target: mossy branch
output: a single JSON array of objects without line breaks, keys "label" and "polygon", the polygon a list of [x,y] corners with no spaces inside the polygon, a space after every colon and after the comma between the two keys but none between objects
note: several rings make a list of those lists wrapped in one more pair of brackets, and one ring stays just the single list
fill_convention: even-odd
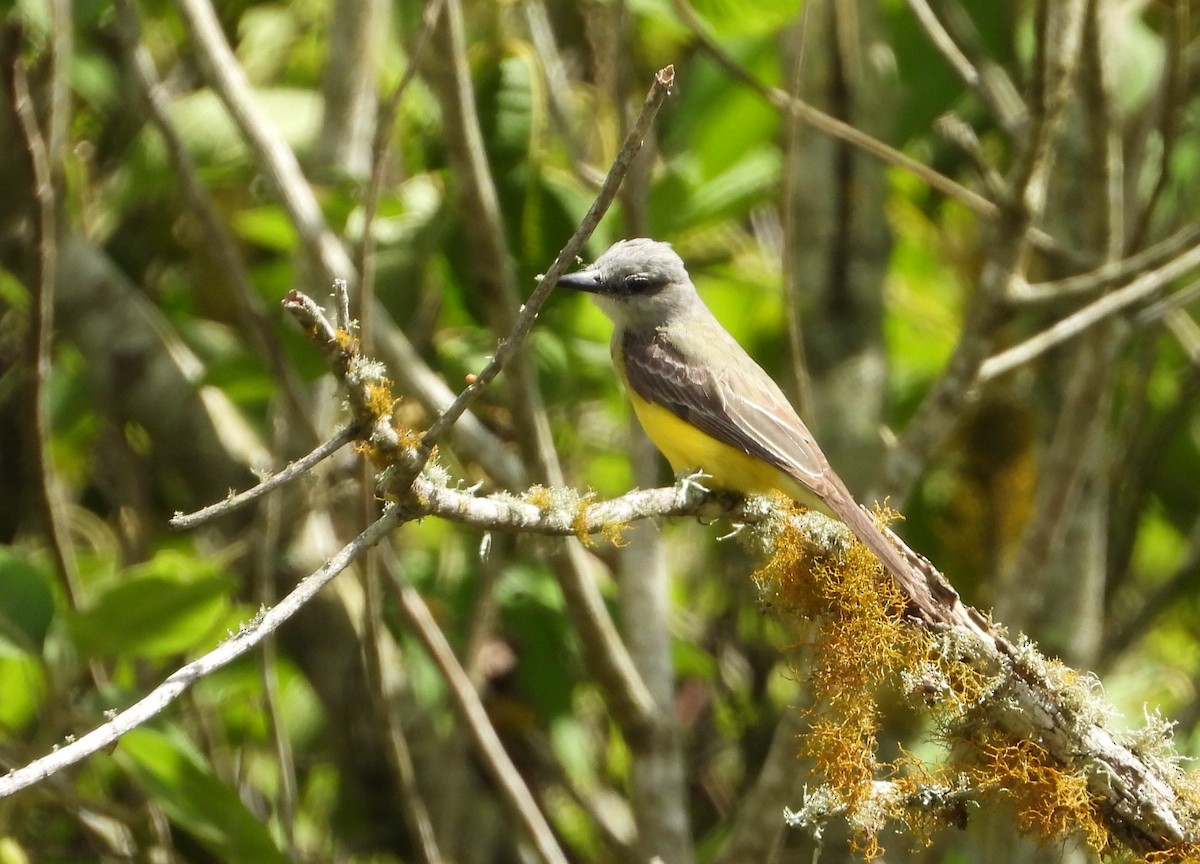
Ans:
[{"label": "mossy branch", "polygon": [[[406,518],[439,517],[485,530],[565,536],[612,533],[633,520],[659,516],[704,516],[766,526],[776,555],[758,576],[766,600],[780,612],[821,622],[823,633],[810,676],[824,711],[806,748],[829,778],[838,806],[858,815],[869,811],[868,827],[896,817],[912,824],[911,803],[939,789],[953,789],[956,799],[968,794],[962,776],[980,798],[1003,791],[1019,803],[1022,827],[1050,841],[1080,831],[1098,852],[1125,848],[1158,855],[1157,861],[1186,860],[1200,835],[1200,796],[1177,766],[1166,725],[1138,737],[1109,729],[1110,708],[1091,677],[1044,658],[1030,642],[1010,639],[1004,628],[967,605],[933,564],[892,538],[918,566],[899,579],[888,575],[844,526],[815,513],[784,509],[776,502],[699,492],[694,484],[633,492],[606,502],[568,490],[536,487],[520,497],[507,492],[487,496],[456,487],[435,462],[413,478],[408,467],[420,437],[409,430],[381,436],[379,406],[392,404],[377,393],[381,377],[349,374],[372,364],[342,355],[357,346],[340,339],[331,351],[334,371],[346,389],[374,387],[349,397],[356,423],[375,459],[387,463],[379,476],[380,492],[405,512]],[[910,769],[912,764],[881,766],[874,761],[876,717],[869,693],[890,678],[900,681],[936,717],[944,740],[973,754],[968,761],[948,763],[922,780],[909,778],[894,810],[878,810],[880,773]],[[860,849],[870,854],[876,835],[866,830]],[[311,313],[313,307],[292,297],[287,308]],[[325,332],[305,321],[309,333]]]}]

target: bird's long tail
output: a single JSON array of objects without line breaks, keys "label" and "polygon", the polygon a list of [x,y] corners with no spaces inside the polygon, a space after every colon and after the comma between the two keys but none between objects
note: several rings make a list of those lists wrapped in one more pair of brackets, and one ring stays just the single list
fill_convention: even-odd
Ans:
[{"label": "bird's long tail", "polygon": [[823,498],[829,508],[881,562],[897,581],[904,592],[923,613],[926,599],[932,599],[932,595],[941,592],[943,586],[958,600],[957,595],[928,559],[913,550],[891,530],[880,524],[853,497],[838,478],[833,478],[832,488]]}]

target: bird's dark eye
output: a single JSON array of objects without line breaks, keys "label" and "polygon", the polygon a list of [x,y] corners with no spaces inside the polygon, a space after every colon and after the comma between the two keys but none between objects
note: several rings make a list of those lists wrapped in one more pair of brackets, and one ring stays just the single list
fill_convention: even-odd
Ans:
[{"label": "bird's dark eye", "polygon": [[633,294],[646,292],[651,286],[651,281],[648,275],[643,273],[635,273],[626,277],[624,285],[627,293]]}]

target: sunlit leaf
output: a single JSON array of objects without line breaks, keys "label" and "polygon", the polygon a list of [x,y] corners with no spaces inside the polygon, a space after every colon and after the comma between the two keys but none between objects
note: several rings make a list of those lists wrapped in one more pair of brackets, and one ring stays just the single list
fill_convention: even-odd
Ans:
[{"label": "sunlit leaf", "polygon": [[80,650],[89,655],[162,657],[182,652],[213,639],[217,628],[228,616],[231,581],[210,565],[180,553],[162,553],[146,565],[129,570],[122,580],[94,600],[87,609],[73,615],[70,620],[70,630]]},{"label": "sunlit leaf", "polygon": [[0,656],[0,699],[0,733],[22,731],[35,721],[41,709],[46,689],[45,671],[40,662],[32,657]]},{"label": "sunlit leaf", "polygon": [[123,737],[115,754],[116,760],[135,783],[161,807],[170,820],[195,838],[219,860],[284,864],[286,860],[267,828],[244,805],[237,792],[217,777],[199,754],[173,736],[143,726]]},{"label": "sunlit leaf", "polygon": [[0,655],[39,654],[54,613],[54,603],[47,572],[13,550],[0,548]]}]

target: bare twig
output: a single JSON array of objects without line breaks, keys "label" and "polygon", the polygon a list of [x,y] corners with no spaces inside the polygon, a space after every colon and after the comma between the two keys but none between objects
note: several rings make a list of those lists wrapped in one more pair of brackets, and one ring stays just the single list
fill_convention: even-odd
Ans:
[{"label": "bare twig", "polygon": [[1023,342],[991,357],[979,367],[978,381],[982,383],[991,380],[1033,360],[1055,347],[1079,335],[1096,324],[1122,312],[1132,305],[1153,295],[1175,279],[1200,266],[1200,244],[1161,267],[1144,274],[1122,288],[1098,299]]},{"label": "bare twig", "polygon": [[362,235],[356,263],[361,282],[361,294],[359,306],[362,337],[369,350],[374,350],[372,326],[375,284],[374,240],[373,227],[383,186],[388,144],[402,98],[418,72],[418,66],[445,0],[428,0],[422,18],[422,24],[409,55],[409,62],[400,80],[387,99],[377,118],[372,145],[372,163],[369,181],[363,202],[363,222]]},{"label": "bare twig", "polygon": [[1023,120],[1023,112],[1014,109],[1013,102],[1020,108],[1019,98],[1014,101],[1011,87],[997,89],[991,77],[981,72],[957,43],[926,0],[906,0],[909,8],[934,46],[964,83],[977,94],[1003,128],[1011,135],[1017,132]]},{"label": "bare twig", "polygon": [[740,798],[738,810],[732,821],[724,847],[714,860],[714,864],[752,864],[775,860],[771,853],[785,827],[779,815],[785,808],[794,804],[803,788],[807,777],[797,769],[795,757],[797,740],[804,730],[807,722],[799,705],[789,705],[782,712],[771,741],[771,745],[753,785]]},{"label": "bare twig", "polygon": [[46,152],[50,165],[57,165],[66,157],[72,116],[71,112],[72,82],[70,73],[74,44],[75,23],[73,19],[73,4],[68,0],[52,0],[48,4],[50,31],[50,60],[52,64],[49,83],[50,104],[46,127]]},{"label": "bare twig", "polygon": [[1191,49],[1189,34],[1193,26],[1193,7],[1184,0],[1174,0],[1165,4],[1167,11],[1162,16],[1164,67],[1162,74],[1162,91],[1157,102],[1158,114],[1157,141],[1158,159],[1156,182],[1140,213],[1130,237],[1130,248],[1137,248],[1146,236],[1158,205],[1172,178],[1172,167],[1181,130],[1179,119],[1183,115],[1181,94],[1188,94],[1188,65],[1184,54]]},{"label": "bare twig", "polygon": [[681,20],[708,53],[736,80],[751,88],[779,110],[794,115],[817,130],[844,141],[886,163],[909,171],[940,192],[965,204],[974,212],[989,219],[996,219],[1001,214],[997,205],[932,168],[851,125],[832,116],[779,89],[766,85],[733,59],[709,34],[696,12],[686,0],[672,0],[672,4]]},{"label": "bare twig", "polygon": [[[467,258],[473,280],[478,286],[484,315],[495,335],[511,332],[519,315],[521,292],[497,184],[486,149],[469,57],[466,21],[462,0],[445,0],[445,13],[435,33],[437,61],[426,64],[426,78],[436,94],[442,111],[446,157],[455,180],[453,197],[467,245]],[[554,486],[564,482],[541,387],[531,356],[518,346],[508,365],[510,409],[517,431],[516,445],[535,479]]]},{"label": "bare twig", "polygon": [[177,0],[177,4],[210,84],[227,109],[255,155],[257,163],[270,180],[299,236],[302,245],[329,282],[337,278],[356,281],[356,271],[343,245],[329,229],[315,196],[304,176],[295,155],[278,130],[264,120],[254,103],[249,81],[226,40],[219,21],[209,0]]},{"label": "bare twig", "polygon": [[[801,321],[801,291],[797,257],[797,200],[801,170],[801,116],[793,112],[786,119],[784,145],[784,171],[781,186],[781,201],[783,242],[781,259],[786,305],[787,330],[792,368],[796,391],[796,407],[802,417],[812,417],[815,406]],[[796,54],[790,78],[788,95],[791,100],[799,101],[807,31],[811,6],[806,3],[796,30]]]},{"label": "bare twig", "polygon": [[265,611],[213,650],[180,668],[146,696],[102,725],[27,765],[0,777],[0,798],[16,793],[112,745],[123,735],[160,713],[194,684],[248,652],[295,614],[332,579],[406,518],[401,508],[393,507],[319,569],[304,579],[274,607]]},{"label": "bare twig", "polygon": [[597,190],[603,179],[598,170],[587,162],[578,135],[572,130],[567,101],[570,90],[562,84],[570,79],[555,37],[546,3],[542,0],[526,0],[521,3],[534,49],[542,68],[546,83],[545,87],[551,119],[557,128],[558,137],[563,141],[570,158],[571,168],[582,183]]},{"label": "bare twig", "polygon": [[[213,89],[227,107],[254,154],[261,170],[271,179],[302,244],[328,283],[340,278],[355,286],[358,274],[344,247],[329,229],[313,193],[301,171],[294,153],[253,103],[250,87],[226,40],[208,0],[178,0]],[[433,412],[448,403],[446,386],[424,361],[397,327],[379,328],[378,335],[388,343],[385,349],[396,361],[391,365],[395,375]],[[509,479],[521,476],[521,472],[476,419],[459,430],[464,452],[473,453],[497,476]],[[386,314],[378,304],[371,314],[386,321]]]},{"label": "bare twig", "polygon": [[322,120],[315,144],[315,152],[326,174],[338,172],[357,180],[365,180],[371,167],[371,147],[377,115],[376,69],[387,29],[386,23],[391,4],[378,0],[337,0],[330,4],[327,29],[325,33],[328,51],[321,75]]},{"label": "bare twig", "polygon": [[937,133],[955,146],[967,157],[992,201],[1004,201],[1006,193],[1006,187],[1003,177],[987,160],[975,131],[967,122],[953,112],[947,112],[935,119],[934,128]]},{"label": "bare twig", "polygon": [[980,372],[1005,313],[1002,302],[1009,283],[1023,268],[1027,250],[1033,236],[1030,229],[1044,209],[1055,144],[1079,60],[1085,3],[1081,0],[1059,0],[1039,5],[1038,26],[1037,85],[1030,100],[1030,132],[1018,157],[1004,201],[1005,211],[980,279],[980,287],[969,308],[955,350],[942,373],[929,390],[898,443],[888,457],[882,493],[904,502],[934,451],[947,437]]},{"label": "bare twig", "polygon": [[[54,330],[54,291],[58,253],[56,216],[57,201],[50,150],[38,124],[37,114],[29,88],[25,61],[18,56],[12,71],[14,105],[33,170],[34,196],[37,203],[37,218],[35,222],[37,283],[33,301],[32,356],[34,369],[32,405],[34,440],[38,463],[38,474],[48,527],[51,551],[73,608],[77,608],[81,600],[76,562],[65,520],[65,504],[59,477],[51,452],[49,388]],[[66,58],[56,58],[54,65],[54,77],[67,75],[59,66]],[[52,118],[51,127],[58,122]]]},{"label": "bare twig", "polygon": [[[1200,280],[1194,280],[1169,295],[1153,302],[1141,309],[1132,317],[1131,324],[1133,328],[1138,329],[1153,326],[1174,313],[1180,311],[1200,297]],[[1196,357],[1189,352],[1189,358],[1196,363]]]},{"label": "bare twig", "polygon": [[[400,715],[395,709],[396,696],[395,675],[384,672],[404,660],[397,656],[398,646],[383,621],[384,604],[381,589],[381,559],[392,560],[393,556],[386,543],[368,552],[359,571],[364,590],[361,615],[363,650],[375,721],[384,731],[388,760],[396,782],[402,813],[419,853],[421,864],[441,864],[444,860],[431,817],[430,808],[422,794],[407,737]],[[374,503],[370,484],[364,484],[362,492],[364,511],[369,512]]]},{"label": "bare twig", "polygon": [[473,403],[512,357],[530,331],[542,306],[562,275],[572,266],[587,240],[611,204],[633,157],[640,148],[643,139],[663,101],[669,93],[674,79],[674,66],[668,66],[657,73],[642,110],[609,171],[600,192],[577,229],[565,245],[526,302],[511,332],[500,344],[494,356],[476,378],[427,430],[422,440],[422,452],[426,459],[432,448],[465,410]]},{"label": "bare twig", "polygon": [[1015,304],[1038,303],[1063,299],[1082,294],[1097,292],[1143,272],[1149,267],[1158,266],[1200,242],[1200,222],[1193,222],[1165,239],[1130,256],[1119,260],[1108,261],[1090,271],[1050,282],[1030,283],[1016,277],[1009,285],[1006,299]]},{"label": "bare twig", "polygon": [[140,40],[140,25],[134,0],[118,0],[116,7],[120,23],[118,30],[135,86],[140,90],[151,122],[163,140],[168,157],[202,230],[206,255],[211,255],[226,285],[231,291],[248,325],[247,329],[257,348],[282,388],[290,409],[291,422],[301,425],[312,443],[320,438],[301,397],[301,386],[293,366],[285,359],[274,322],[269,320],[263,303],[255,291],[245,264],[228,229],[218,214],[172,117],[168,96],[157,74],[150,52]]},{"label": "bare twig", "polygon": [[302,458],[292,463],[254,487],[190,514],[176,514],[169,522],[170,527],[180,530],[191,528],[244,506],[271,491],[295,479],[354,439],[358,429],[352,424],[348,424],[327,441]]},{"label": "bare twig", "polygon": [[418,592],[405,580],[393,556],[385,555],[384,560],[391,577],[385,582],[398,606],[443,675],[453,696],[453,703],[461,721],[469,731],[482,758],[483,763],[516,816],[527,839],[545,864],[566,864],[567,859],[531,792],[503,746],[469,677],[459,663],[433,615]]},{"label": "bare twig", "polygon": [[930,41],[958,76],[989,108],[996,119],[1011,133],[1014,127],[1013,120],[1002,101],[991,89],[986,78],[982,76],[951,36],[926,0],[906,0],[909,9],[924,30]]},{"label": "bare twig", "polygon": [[[264,639],[258,656],[260,678],[264,699],[268,733],[274,746],[279,789],[277,795],[281,831],[287,852],[295,861],[300,858],[296,839],[295,818],[298,802],[298,785],[292,740],[279,692],[279,669],[277,665],[277,646],[274,635]],[[254,557],[254,579],[260,608],[267,608],[276,602],[276,588],[274,580],[279,553],[283,506],[281,496],[274,496],[265,501],[260,522],[261,530]],[[272,424],[277,451],[281,447],[284,436],[283,424],[277,415]]]}]

